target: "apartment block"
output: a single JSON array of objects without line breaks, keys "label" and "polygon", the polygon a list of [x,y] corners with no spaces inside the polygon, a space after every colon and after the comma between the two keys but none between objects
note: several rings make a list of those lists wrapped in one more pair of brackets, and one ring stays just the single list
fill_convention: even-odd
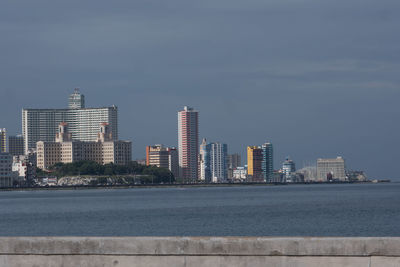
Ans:
[{"label": "apartment block", "polygon": [[177,178],[179,174],[178,152],[175,147],[165,147],[160,144],[156,144],[158,145],[151,146],[147,146],[146,149],[146,165],[148,166],[152,165],[157,167],[169,169],[173,174]]}]

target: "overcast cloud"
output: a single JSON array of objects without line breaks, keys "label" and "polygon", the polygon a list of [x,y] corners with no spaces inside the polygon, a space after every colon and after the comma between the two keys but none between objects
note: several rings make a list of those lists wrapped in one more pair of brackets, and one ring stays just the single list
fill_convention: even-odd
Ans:
[{"label": "overcast cloud", "polygon": [[350,169],[364,169],[371,178],[399,178],[397,167],[400,126],[400,44],[400,1],[340,0],[335,1],[293,0],[211,0],[193,1],[181,0],[79,1],[1,0],[0,5],[0,127],[6,127],[10,134],[21,133],[21,108],[67,107],[67,96],[78,86],[86,96],[87,106],[108,106],[114,104],[119,107],[120,138],[133,140],[134,158],[144,158],[146,145],[158,143],[177,145],[177,111],[184,105],[193,106],[200,111],[200,135],[211,141],[227,142],[230,153],[240,152],[244,163],[246,146],[272,141],[275,149],[275,168],[279,168],[285,157],[290,154],[300,168],[305,163],[315,163],[316,158],[344,156]]}]

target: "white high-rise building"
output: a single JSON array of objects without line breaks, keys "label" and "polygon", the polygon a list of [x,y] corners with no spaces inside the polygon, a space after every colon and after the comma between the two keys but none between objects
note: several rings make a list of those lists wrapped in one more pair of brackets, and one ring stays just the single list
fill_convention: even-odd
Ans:
[{"label": "white high-rise building", "polygon": [[211,177],[213,182],[225,182],[227,179],[227,160],[228,162],[227,146],[226,144],[216,143],[211,143],[210,146],[210,165]]},{"label": "white high-rise building", "polygon": [[116,106],[97,108],[85,108],[84,101],[84,96],[80,94],[77,89],[69,98],[69,109],[22,109],[22,124],[25,154],[30,149],[36,148],[37,141],[52,142],[57,132],[58,126],[61,122],[66,122],[69,126],[69,130],[72,136],[72,140],[79,141],[96,141],[97,135],[100,129],[100,124],[104,122],[109,124],[112,131],[112,140],[118,140],[118,111]]},{"label": "white high-rise building", "polygon": [[227,146],[226,144],[216,143],[207,143],[206,139],[203,139],[202,143],[200,146],[200,157],[199,161],[200,163],[199,170],[200,180],[208,183],[211,182],[225,182],[228,177],[227,167],[228,163]]}]

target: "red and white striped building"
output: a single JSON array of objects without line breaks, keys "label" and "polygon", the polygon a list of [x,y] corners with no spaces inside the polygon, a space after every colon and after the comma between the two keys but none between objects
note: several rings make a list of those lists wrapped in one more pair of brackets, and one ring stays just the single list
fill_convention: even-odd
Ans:
[{"label": "red and white striped building", "polygon": [[180,178],[182,178],[187,182],[195,182],[198,178],[198,166],[199,144],[199,133],[198,112],[191,108],[185,105],[184,110],[178,111],[178,133],[179,155],[179,160]]}]

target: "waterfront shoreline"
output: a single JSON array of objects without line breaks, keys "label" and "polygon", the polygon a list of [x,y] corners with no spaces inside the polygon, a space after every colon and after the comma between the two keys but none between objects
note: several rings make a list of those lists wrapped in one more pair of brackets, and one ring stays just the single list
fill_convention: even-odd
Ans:
[{"label": "waterfront shoreline", "polygon": [[216,183],[204,184],[200,183],[190,184],[147,184],[125,185],[106,185],[102,186],[96,185],[82,185],[60,186],[56,186],[26,187],[22,187],[0,188],[0,191],[22,191],[59,190],[74,190],[97,189],[121,189],[144,188],[189,188],[212,187],[230,187],[253,186],[283,186],[306,185],[316,185],[343,184],[372,184],[387,183],[391,183],[391,180],[377,180],[373,181],[372,180],[368,181],[346,181],[324,182],[314,182],[292,183],[226,183]]}]

